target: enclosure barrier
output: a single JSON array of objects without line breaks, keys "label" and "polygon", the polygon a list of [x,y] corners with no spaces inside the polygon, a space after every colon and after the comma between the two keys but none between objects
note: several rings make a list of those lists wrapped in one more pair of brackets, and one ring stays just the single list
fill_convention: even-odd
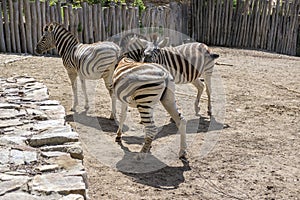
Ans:
[{"label": "enclosure barrier", "polygon": [[[198,41],[202,41],[211,45],[218,45],[232,47],[243,47],[257,49],[263,49],[280,53],[292,55],[296,55],[297,45],[297,36],[300,37],[299,32],[299,12],[300,2],[299,0],[287,1],[278,0],[274,1],[270,0],[237,0],[235,4],[233,0],[192,0],[192,36]],[[298,37],[298,45],[300,42]]]},{"label": "enclosure barrier", "polygon": [[119,3],[113,4],[108,7],[103,7],[99,4],[95,4],[91,5],[85,2],[81,3],[80,7],[75,7],[63,4],[59,1],[56,5],[50,5],[49,1],[15,0],[2,0],[0,3],[0,16],[0,52],[27,53],[33,54],[35,45],[42,34],[42,29],[47,22],[56,21],[65,25],[65,27],[77,36],[82,43],[91,43],[105,40],[111,36],[124,31],[144,27],[158,27],[170,29],[186,34],[198,41],[206,43],[209,45],[217,45],[231,47],[242,47],[258,49],[264,49],[272,51],[291,55],[295,55],[297,51],[297,35],[300,36],[299,31],[299,8],[300,0],[287,1],[277,0],[275,4],[274,1],[260,0],[198,0],[184,1],[185,3],[172,2],[167,6],[147,6],[145,10],[139,11],[137,7]]}]

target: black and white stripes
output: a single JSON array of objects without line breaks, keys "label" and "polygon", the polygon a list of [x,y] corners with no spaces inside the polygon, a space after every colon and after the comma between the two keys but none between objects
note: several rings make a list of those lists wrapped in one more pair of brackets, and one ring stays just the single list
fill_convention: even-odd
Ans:
[{"label": "black and white stripes", "polygon": [[[85,109],[89,108],[85,82],[85,79],[98,79],[103,78],[105,82],[106,88],[110,91],[110,95],[112,95],[111,85],[112,83],[112,74],[118,58],[120,54],[120,50],[119,46],[111,42],[100,42],[92,44],[83,44],[79,42],[77,38],[68,31],[60,24],[54,22],[47,24],[44,28],[44,34],[38,43],[37,43],[35,51],[39,54],[51,49],[56,48],[60,56],[61,56],[71,82],[74,96],[74,102],[72,108],[75,111],[78,102],[76,78],[79,76],[85,97]],[[112,98],[112,108],[111,119],[115,110],[115,100]]]},{"label": "black and white stripes", "polygon": [[208,95],[208,114],[211,115],[211,78],[213,70],[214,64],[214,60],[219,57],[219,55],[211,53],[207,46],[201,43],[189,43],[174,47],[169,47],[159,48],[151,46],[148,46],[145,51],[145,62],[152,62],[162,64],[171,74],[174,78],[175,83],[178,84],[192,83],[198,90],[197,97],[195,103],[195,113],[198,114],[199,110],[198,104],[199,106],[200,97],[202,93],[205,85],[201,82],[200,77],[203,77],[206,85],[206,91]]},{"label": "black and white stripes", "polygon": [[144,63],[136,62],[129,58],[123,58],[118,64],[113,75],[113,85],[114,93],[118,100],[122,101],[121,116],[116,141],[120,143],[121,139],[123,125],[126,117],[126,113],[128,105],[137,108],[140,114],[142,124],[145,126],[145,141],[140,153],[147,153],[150,149],[152,141],[157,133],[158,130],[154,123],[153,114],[153,107],[160,101],[164,107],[174,120],[179,130],[181,137],[179,157],[185,157],[186,151],[186,122],[177,109],[175,101],[175,85],[173,79],[168,71],[158,64],[152,63]]}]

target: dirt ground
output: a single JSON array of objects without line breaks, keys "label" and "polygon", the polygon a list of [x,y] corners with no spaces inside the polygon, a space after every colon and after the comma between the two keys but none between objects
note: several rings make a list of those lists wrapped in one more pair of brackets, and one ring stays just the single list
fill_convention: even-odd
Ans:
[{"label": "dirt ground", "polygon": [[[214,82],[223,92],[221,108],[215,109],[217,115],[222,114],[219,124],[223,124],[224,129],[210,129],[211,122],[206,113],[206,97],[201,99],[201,117],[193,115],[193,100],[195,96],[193,87],[189,85],[180,86],[176,95],[179,107],[181,111],[188,121],[188,162],[183,163],[175,158],[178,149],[171,150],[171,160],[165,160],[170,155],[163,149],[159,151],[154,149],[166,148],[173,141],[176,131],[176,127],[168,122],[168,117],[162,110],[156,118],[161,128],[159,135],[153,143],[153,156],[162,164],[160,168],[141,173],[132,173],[136,163],[121,163],[126,156],[123,152],[138,151],[142,142],[142,133],[139,138],[131,134],[141,129],[137,122],[139,121],[138,115],[131,108],[124,136],[124,147],[119,147],[113,143],[117,126],[114,121],[108,120],[110,109],[110,100],[101,80],[96,89],[92,89],[91,93],[95,94],[91,113],[74,115],[70,110],[72,102],[72,95],[70,83],[60,58],[54,57],[24,57],[0,64],[1,77],[8,77],[22,75],[27,75],[33,77],[47,85],[51,99],[59,100],[66,109],[67,119],[80,134],[85,151],[84,164],[88,172],[89,196],[92,200],[103,199],[253,199],[300,199],[300,58],[258,51],[233,49],[216,47],[211,49],[220,55],[214,72],[220,77]],[[205,143],[210,143],[208,154],[200,154]],[[107,145],[118,149],[117,153],[107,150]],[[213,141],[207,142],[204,137],[214,136]],[[0,54],[0,61],[7,56],[11,55]],[[93,126],[96,118],[99,127]]]}]

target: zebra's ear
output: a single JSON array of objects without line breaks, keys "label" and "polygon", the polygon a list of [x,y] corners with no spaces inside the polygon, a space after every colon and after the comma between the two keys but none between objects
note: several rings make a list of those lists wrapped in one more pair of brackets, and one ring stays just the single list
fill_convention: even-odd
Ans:
[{"label": "zebra's ear", "polygon": [[161,48],[162,48],[169,45],[169,37],[165,37],[164,40],[163,40],[158,43],[158,47]]},{"label": "zebra's ear", "polygon": [[52,24],[50,24],[48,30],[50,32],[52,32],[54,28],[54,25]]}]

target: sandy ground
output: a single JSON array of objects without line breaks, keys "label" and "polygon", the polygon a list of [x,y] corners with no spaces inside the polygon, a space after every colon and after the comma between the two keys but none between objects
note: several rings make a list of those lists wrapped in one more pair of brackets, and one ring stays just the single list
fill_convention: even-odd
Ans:
[{"label": "sandy ground", "polygon": [[[24,75],[31,76],[46,84],[49,89],[51,99],[59,100],[66,109],[67,113],[67,119],[80,134],[85,151],[84,164],[88,172],[89,194],[90,199],[223,199],[300,199],[300,58],[249,50],[241,50],[215,47],[212,51],[221,54],[215,69],[215,78],[213,82],[216,87],[215,91],[214,110],[216,117],[210,120],[206,114],[207,97],[201,99],[201,117],[194,115],[193,106],[195,91],[191,85],[184,85],[177,88],[176,96],[179,108],[188,121],[188,162],[182,162],[176,158],[178,147],[178,138],[175,125],[169,123],[167,115],[159,105],[156,114],[156,120],[160,128],[157,138],[153,143],[152,154],[150,158],[151,163],[140,164],[132,158],[135,152],[141,148],[143,134],[138,115],[134,109],[130,109],[126,123],[123,146],[113,143],[117,126],[114,121],[108,120],[110,109],[110,100],[101,80],[96,86],[89,86],[91,97],[91,110],[86,114],[82,113],[74,114],[70,110],[72,99],[71,86],[60,58],[52,57],[22,57],[11,55],[0,54],[0,61],[1,77]],[[8,62],[2,62],[8,57],[14,57]]]}]

